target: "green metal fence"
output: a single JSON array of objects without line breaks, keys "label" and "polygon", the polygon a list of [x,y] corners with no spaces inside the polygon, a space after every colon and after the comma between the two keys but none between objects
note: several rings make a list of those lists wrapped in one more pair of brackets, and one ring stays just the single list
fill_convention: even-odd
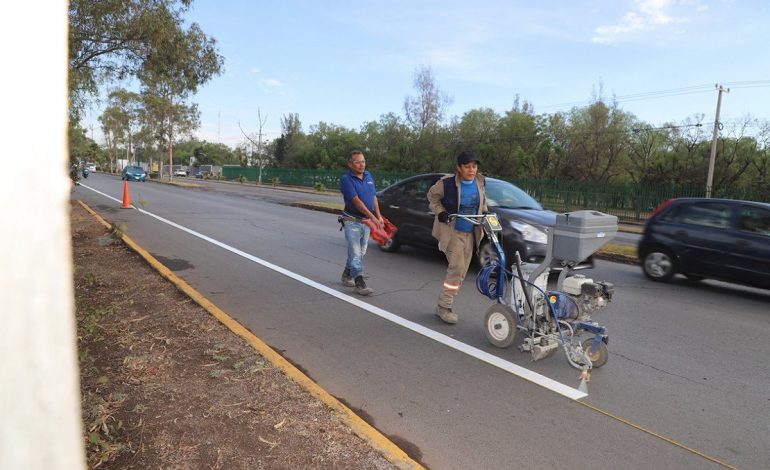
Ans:
[{"label": "green metal fence", "polygon": [[[264,168],[262,172],[262,184],[268,184],[272,183],[293,186],[299,186],[315,188],[335,189],[339,188],[339,179],[345,174],[345,170],[328,170],[294,169]],[[253,167],[229,166],[223,166],[223,178],[230,180],[238,180],[242,174],[244,180],[255,182],[258,178],[259,170]],[[410,173],[398,172],[384,172],[378,171],[373,174],[379,190],[411,175]]]},{"label": "green metal fence", "polygon": [[[589,209],[615,215],[623,222],[643,222],[660,203],[670,198],[679,197],[705,197],[705,188],[701,187],[695,188],[676,185],[658,186],[633,184],[623,184],[525,179],[505,179],[520,187],[540,202],[545,208],[559,212]],[[339,178],[345,174],[345,170],[322,170],[265,168],[262,172],[262,184],[277,184],[309,187],[319,189],[335,189],[339,187]],[[770,202],[770,188],[763,190],[752,190],[736,188],[714,188],[713,197]],[[223,175],[224,179],[237,180],[243,175],[244,180],[256,181],[258,177],[258,169],[253,167],[223,166]],[[379,190],[413,174],[401,172],[387,172],[375,171],[374,175]]]}]

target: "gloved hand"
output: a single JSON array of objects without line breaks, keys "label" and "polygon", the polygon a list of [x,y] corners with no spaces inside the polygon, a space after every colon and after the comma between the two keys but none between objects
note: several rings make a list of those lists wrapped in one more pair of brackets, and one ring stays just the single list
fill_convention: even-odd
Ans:
[{"label": "gloved hand", "polygon": [[449,214],[447,211],[443,211],[438,214],[438,220],[443,223],[449,223]]}]

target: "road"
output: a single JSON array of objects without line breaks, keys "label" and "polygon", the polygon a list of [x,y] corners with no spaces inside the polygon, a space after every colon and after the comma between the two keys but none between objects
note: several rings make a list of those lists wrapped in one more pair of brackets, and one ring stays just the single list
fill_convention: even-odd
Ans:
[{"label": "road", "polygon": [[[90,188],[76,187],[72,198],[83,200],[153,253],[156,257],[381,430],[405,450],[431,468],[682,468],[721,468],[719,462],[741,468],[770,468],[770,367],[766,364],[770,353],[770,292],[710,281],[691,283],[683,279],[665,286],[647,281],[637,267],[599,261],[590,276],[614,282],[616,295],[610,307],[596,315],[610,329],[610,362],[593,374],[587,398],[574,400],[479,359],[479,351],[562,384],[566,391],[578,386],[577,372],[559,355],[534,363],[513,348],[501,350],[488,345],[482,329],[483,314],[492,302],[476,293],[473,282],[466,282],[456,303],[462,321],[456,326],[444,325],[431,314],[446,266],[440,253],[406,248],[395,255],[379,251],[373,244],[366,257],[368,282],[378,294],[363,300],[338,283],[345,256],[345,245],[334,215],[285,206],[292,197],[281,191],[235,185],[215,185],[203,190],[148,183],[131,183],[132,202],[148,213],[119,209],[123,183],[118,178],[97,173],[82,183]],[[175,228],[152,215],[173,221]]]}]

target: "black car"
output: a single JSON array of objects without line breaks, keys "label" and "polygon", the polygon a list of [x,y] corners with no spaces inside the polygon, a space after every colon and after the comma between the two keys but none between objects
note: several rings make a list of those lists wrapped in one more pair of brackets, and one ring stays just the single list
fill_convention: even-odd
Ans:
[{"label": "black car", "polygon": [[[545,257],[547,244],[547,230],[555,224],[556,213],[542,208],[538,202],[518,187],[508,182],[487,177],[485,189],[489,211],[497,214],[503,228],[503,244],[509,264],[513,262],[515,250],[519,252],[523,262],[539,262]],[[392,241],[380,247],[386,251],[396,251],[403,244],[437,249],[437,242],[431,234],[434,219],[434,215],[429,208],[427,193],[431,186],[447,174],[441,173],[430,173],[407,178],[377,192],[381,213],[398,227],[396,235]],[[491,258],[497,258],[496,253],[490,243],[484,240],[479,250],[479,261],[483,266]]]},{"label": "black car", "polygon": [[770,288],[770,204],[737,200],[702,198],[678,198],[666,201],[657,208],[647,221],[643,235],[638,246],[639,257],[645,276],[655,281],[668,281],[678,272],[693,280],[709,278],[759,287]]}]

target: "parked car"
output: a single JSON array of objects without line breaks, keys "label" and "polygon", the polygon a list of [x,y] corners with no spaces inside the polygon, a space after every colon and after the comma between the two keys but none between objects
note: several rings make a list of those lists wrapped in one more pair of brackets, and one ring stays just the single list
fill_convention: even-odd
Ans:
[{"label": "parked car", "polygon": [[129,180],[145,182],[146,180],[146,172],[142,167],[138,166],[126,166],[122,171],[121,179],[129,181]]},{"label": "parked car", "polygon": [[639,257],[644,274],[650,279],[656,281],[668,281],[678,272],[693,280],[710,278],[753,286],[770,288],[770,204],[739,200],[700,198],[678,198],[666,201],[657,208],[649,218],[638,246]]},{"label": "parked car", "polygon": [[181,168],[176,170],[173,173],[174,176],[181,176],[185,177],[189,175],[188,174],[186,170]]},{"label": "parked car", "polygon": [[199,171],[195,176],[195,178],[203,179],[208,178],[211,176],[211,173],[207,171]]},{"label": "parked car", "polygon": [[[505,253],[509,265],[515,260],[514,253],[518,251],[523,262],[541,262],[546,254],[548,229],[555,224],[556,213],[543,208],[537,201],[515,185],[499,179],[487,178],[485,188],[489,211],[497,214],[503,228],[502,236]],[[380,247],[385,251],[397,251],[403,244],[437,249],[437,242],[431,234],[435,215],[430,211],[427,199],[427,192],[434,183],[447,174],[431,173],[406,178],[378,192],[381,213],[398,227],[396,235],[390,242]],[[492,245],[485,239],[480,246],[478,260],[482,266],[497,256]],[[585,263],[581,263],[578,268],[591,267],[593,262],[590,257]]]}]

